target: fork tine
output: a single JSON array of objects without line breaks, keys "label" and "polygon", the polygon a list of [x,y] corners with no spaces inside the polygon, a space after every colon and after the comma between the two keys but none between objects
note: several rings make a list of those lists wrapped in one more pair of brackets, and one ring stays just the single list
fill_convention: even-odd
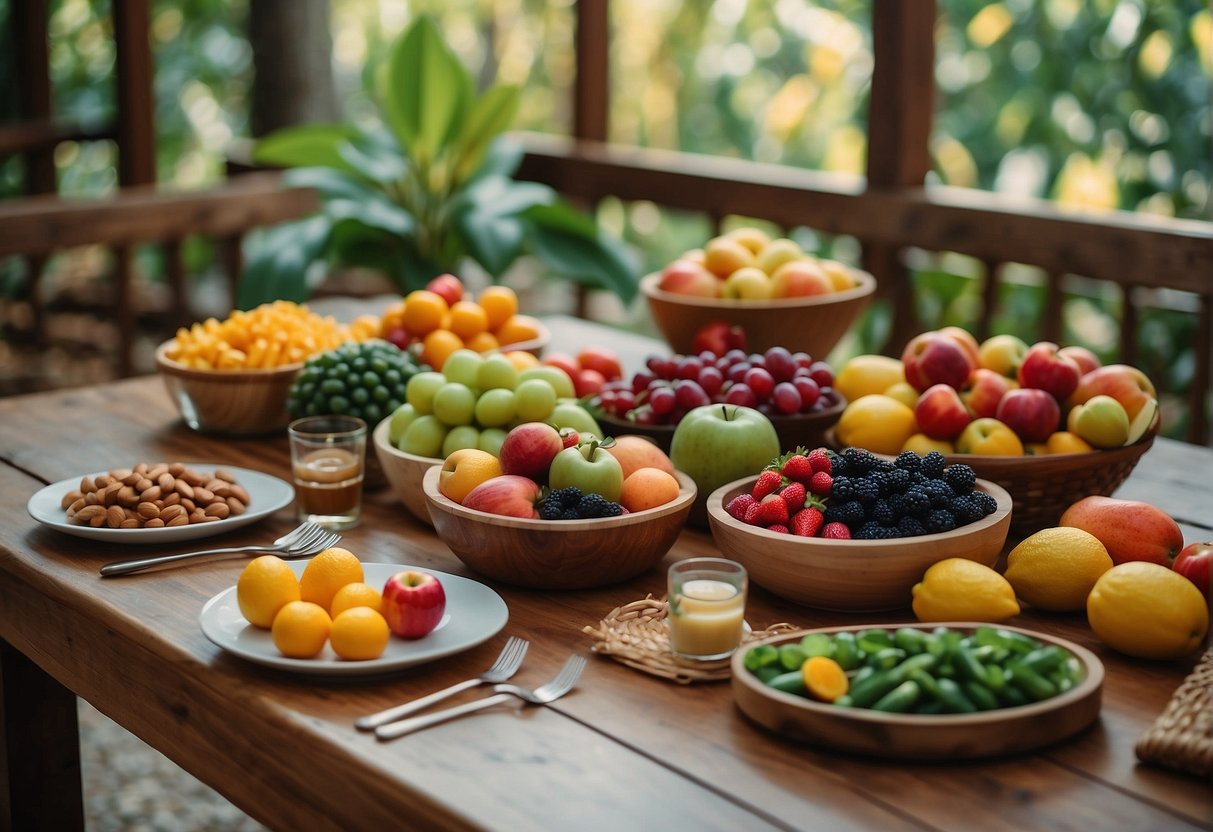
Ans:
[{"label": "fork tine", "polygon": [[583,657],[575,655],[568,659],[556,677],[546,687],[549,694],[563,694],[572,688],[579,679],[586,666],[586,661]]},{"label": "fork tine", "polygon": [[494,674],[503,673],[511,673],[519,667],[523,660],[529,646],[529,642],[515,636],[511,636],[493,664],[486,672]]}]

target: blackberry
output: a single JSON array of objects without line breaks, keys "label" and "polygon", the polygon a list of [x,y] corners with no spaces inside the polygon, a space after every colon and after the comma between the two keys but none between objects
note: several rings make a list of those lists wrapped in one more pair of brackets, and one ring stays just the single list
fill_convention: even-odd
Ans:
[{"label": "blackberry", "polygon": [[922,459],[918,454],[912,451],[903,451],[897,457],[894,464],[897,469],[912,473],[918,472],[921,469]]},{"label": "blackberry", "polygon": [[892,494],[901,492],[910,486],[910,474],[906,471],[898,468],[894,468],[887,473],[888,489],[887,493]]},{"label": "blackberry", "polygon": [[918,517],[925,516],[931,507],[931,500],[927,493],[919,487],[911,487],[900,496],[904,502],[903,515],[913,516]]},{"label": "blackberry", "polygon": [[893,513],[897,517],[901,517],[907,514],[907,505],[904,493],[898,492],[890,495],[885,499]]},{"label": "blackberry", "polygon": [[945,509],[936,509],[929,514],[924,523],[926,530],[930,533],[936,533],[950,531],[956,528],[956,519],[952,512]]},{"label": "blackberry", "polygon": [[869,516],[877,522],[885,526],[890,526],[895,525],[897,521],[897,517],[889,501],[884,499],[878,499],[872,506],[869,512]]},{"label": "blackberry", "polygon": [[975,500],[982,511],[983,517],[993,513],[997,510],[997,502],[994,497],[984,492],[976,491],[969,496]]},{"label": "blackberry", "polygon": [[540,505],[539,512],[541,519],[548,520],[560,520],[564,509],[558,501],[547,499]]},{"label": "blackberry", "polygon": [[583,519],[576,507],[571,507],[562,510],[562,513],[559,519],[564,520],[572,520]]},{"label": "blackberry", "polygon": [[981,506],[969,494],[954,498],[948,509],[955,515],[958,525],[963,525],[974,522],[985,516]]},{"label": "blackberry", "polygon": [[852,500],[846,502],[836,503],[832,502],[825,510],[823,519],[825,523],[834,522],[841,522],[849,527],[861,525],[866,517],[863,506],[857,501]]},{"label": "blackberry", "polygon": [[939,509],[947,508],[955,496],[950,486],[943,480],[932,480],[922,484],[921,489],[930,499],[932,508]]},{"label": "blackberry", "polygon": [[609,502],[602,495],[595,493],[590,493],[582,496],[576,507],[579,516],[585,519],[596,518],[606,516],[602,513],[606,508]]},{"label": "blackberry", "polygon": [[571,486],[550,492],[547,499],[562,507],[566,508],[575,506],[580,500],[582,496],[581,489]]},{"label": "blackberry", "polygon": [[831,451],[829,454],[831,461],[831,475],[836,478],[840,476],[845,476],[850,475],[851,471],[845,458],[840,454]]},{"label": "blackberry", "polygon": [[932,478],[926,474],[920,471],[910,473],[910,485],[920,485],[927,482],[930,482]]},{"label": "blackberry", "polygon": [[893,463],[882,459],[878,459],[876,464],[872,470],[885,473],[895,470]]},{"label": "blackberry", "polygon": [[880,495],[880,491],[878,483],[874,480],[869,478],[854,481],[856,492],[856,497],[862,504],[867,505],[876,501]]},{"label": "blackberry", "polygon": [[878,470],[874,470],[868,474],[868,480],[876,484],[879,496],[885,496],[891,493],[891,484],[888,472]]},{"label": "blackberry", "polygon": [[976,475],[973,469],[966,464],[958,463],[948,467],[944,473],[944,479],[952,488],[957,495],[967,494],[972,491],[976,480]]},{"label": "blackberry", "polygon": [[922,471],[931,477],[937,479],[943,476],[944,471],[946,464],[946,459],[942,454],[937,451],[931,451],[922,457]]},{"label": "blackberry", "polygon": [[879,459],[869,451],[857,448],[846,448],[843,453],[844,459],[846,459],[849,473],[863,473],[871,470],[877,466]]},{"label": "blackberry", "polygon": [[614,517],[622,515],[622,506],[616,502],[608,502],[603,510],[602,517]]},{"label": "blackberry", "polygon": [[919,536],[925,534],[926,530],[921,521],[915,517],[909,516],[903,516],[899,521],[897,525],[897,530],[900,536],[907,537]]},{"label": "blackberry", "polygon": [[834,475],[831,490],[831,497],[840,501],[845,502],[856,498],[857,491],[854,485],[857,481],[845,476],[840,476]]},{"label": "blackberry", "polygon": [[862,524],[859,529],[855,530],[854,537],[857,539],[878,540],[883,538],[885,534],[885,528],[880,524],[872,519]]}]

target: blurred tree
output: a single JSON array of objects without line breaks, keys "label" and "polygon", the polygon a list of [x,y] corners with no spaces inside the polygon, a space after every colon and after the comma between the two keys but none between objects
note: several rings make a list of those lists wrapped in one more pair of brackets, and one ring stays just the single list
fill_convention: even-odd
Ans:
[{"label": "blurred tree", "polygon": [[332,39],[330,33],[331,10],[329,0],[257,0],[249,5],[248,33],[253,59],[253,77],[251,103],[251,132],[256,138],[280,128],[305,123],[340,121],[342,114],[337,100],[332,69]]}]

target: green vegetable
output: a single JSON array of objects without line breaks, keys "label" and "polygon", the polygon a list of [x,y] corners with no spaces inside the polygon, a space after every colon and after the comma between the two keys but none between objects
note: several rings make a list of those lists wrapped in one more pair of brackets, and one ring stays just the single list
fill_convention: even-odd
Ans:
[{"label": "green vegetable", "polygon": [[850,671],[860,667],[862,656],[854,635],[849,632],[843,632],[836,635],[833,641],[834,653],[833,657],[844,670]]},{"label": "green vegetable", "polygon": [[1030,700],[1041,701],[1057,695],[1058,691],[1057,686],[1022,663],[1014,663],[1011,667],[1011,684],[1020,689]]},{"label": "green vegetable", "polygon": [[782,667],[787,671],[791,671],[798,670],[804,663],[807,657],[804,651],[799,644],[784,644],[779,647],[779,660]]},{"label": "green vegetable", "polygon": [[891,669],[901,662],[907,656],[905,651],[895,647],[887,647],[877,651],[866,660],[870,665],[880,669]]},{"label": "green vegetable", "polygon": [[743,663],[747,670],[753,672],[761,668],[778,663],[779,659],[779,652],[777,648],[768,644],[762,644],[747,651],[743,658]]},{"label": "green vegetable", "polygon": [[992,692],[988,688],[977,682],[969,680],[962,683],[961,688],[968,699],[980,710],[993,710],[999,707],[998,701]]},{"label": "green vegetable", "polygon": [[899,713],[909,711],[919,700],[921,692],[917,683],[912,680],[907,680],[885,695],[872,705],[872,710]]},{"label": "green vegetable", "polygon": [[803,678],[803,674],[798,670],[783,673],[775,677],[765,684],[782,692],[800,695],[805,695],[806,690]]},{"label": "green vegetable", "polygon": [[898,628],[894,634],[894,644],[908,655],[912,655],[923,652],[926,648],[927,635],[923,632],[914,628]]},{"label": "green vegetable", "polygon": [[308,360],[299,372],[288,393],[286,407],[291,417],[338,414],[354,416],[363,419],[370,430],[404,403],[407,380],[424,368],[407,353],[385,341],[373,339],[359,343],[348,342]]},{"label": "green vegetable", "polygon": [[833,657],[835,650],[835,640],[825,633],[809,633],[802,638],[799,646],[806,658],[816,656]]},{"label": "green vegetable", "polygon": [[955,681],[945,678],[938,678],[937,682],[940,698],[948,712],[961,713],[972,713],[977,710],[976,706],[965,696],[960,687]]}]

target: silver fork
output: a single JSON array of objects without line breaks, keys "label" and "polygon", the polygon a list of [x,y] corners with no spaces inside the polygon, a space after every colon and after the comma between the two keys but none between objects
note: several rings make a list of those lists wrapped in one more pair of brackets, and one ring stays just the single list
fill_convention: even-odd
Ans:
[{"label": "silver fork", "polygon": [[101,567],[100,573],[104,578],[129,574],[157,565],[210,555],[241,553],[276,554],[285,558],[295,558],[316,554],[340,541],[340,535],[308,521],[266,547],[256,545],[221,548],[133,559],[109,563]]},{"label": "silver fork", "polygon": [[355,726],[361,730],[371,730],[390,722],[394,722],[408,715],[428,707],[460,692],[485,683],[499,683],[504,682],[515,674],[523,661],[529,645],[529,641],[511,636],[491,666],[477,677],[469,679],[415,700],[356,719]]},{"label": "silver fork", "polygon": [[391,739],[508,701],[513,695],[531,704],[548,704],[569,692],[576,684],[586,665],[586,660],[580,656],[570,656],[556,677],[543,686],[530,690],[510,684],[497,684],[493,687],[495,694],[486,698],[439,711],[428,715],[406,719],[380,726],[375,729],[375,736],[381,740]]}]

